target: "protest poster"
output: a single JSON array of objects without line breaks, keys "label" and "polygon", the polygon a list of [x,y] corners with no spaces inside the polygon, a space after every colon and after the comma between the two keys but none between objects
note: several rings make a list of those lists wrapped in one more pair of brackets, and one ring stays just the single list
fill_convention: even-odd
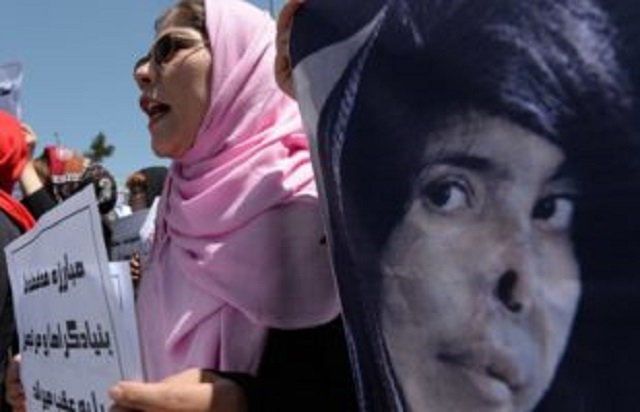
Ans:
[{"label": "protest poster", "polygon": [[21,62],[8,62],[6,63],[0,64],[0,109],[9,113],[20,119],[22,116],[22,112],[20,102],[20,93],[23,76],[23,70]]},{"label": "protest poster", "polygon": [[21,378],[27,400],[27,410],[54,410],[103,412],[109,410],[108,388],[121,379],[142,379],[142,371],[136,332],[130,281],[122,265],[109,268],[94,190],[88,187],[43,216],[32,230],[5,247],[10,276],[21,356]]},{"label": "protest poster", "polygon": [[637,52],[629,52],[632,29],[617,24],[638,11],[630,1],[599,2],[587,0],[369,0],[306,1],[295,17],[290,43],[296,94],[314,153],[314,163],[322,194],[334,269],[338,282],[361,411],[634,411],[639,403],[640,287],[638,282],[640,223],[640,141],[636,122]]}]

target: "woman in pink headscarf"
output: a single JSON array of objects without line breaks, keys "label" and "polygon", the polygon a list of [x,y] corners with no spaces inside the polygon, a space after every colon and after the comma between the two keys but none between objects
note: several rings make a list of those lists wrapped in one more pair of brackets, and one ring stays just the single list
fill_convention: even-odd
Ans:
[{"label": "woman in pink headscarf", "polygon": [[121,382],[110,391],[118,406],[142,410],[163,409],[263,410],[269,402],[279,403],[277,410],[293,409],[277,397],[277,392],[298,394],[306,400],[302,410],[333,408],[328,400],[348,397],[350,374],[334,368],[348,368],[339,318],[339,303],[326,252],[309,152],[295,103],[278,89],[273,75],[275,24],[266,13],[241,0],[183,0],[166,12],[156,23],[157,38],[149,53],[136,65],[135,78],[141,91],[140,107],[148,117],[152,148],[157,155],[173,159],[161,198],[153,248],[138,295],[138,314],[144,364],[148,380],[160,384]]}]

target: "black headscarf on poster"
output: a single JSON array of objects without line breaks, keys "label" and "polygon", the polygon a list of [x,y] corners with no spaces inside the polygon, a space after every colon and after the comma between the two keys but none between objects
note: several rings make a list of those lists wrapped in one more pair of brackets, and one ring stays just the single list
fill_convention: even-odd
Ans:
[{"label": "black headscarf on poster", "polygon": [[[413,155],[395,142],[384,141],[385,120],[400,119],[406,104],[437,111],[464,100],[466,105],[483,107],[557,143],[574,157],[586,186],[586,205],[578,214],[574,237],[581,268],[583,292],[569,345],[550,389],[536,411],[634,411],[640,400],[640,273],[640,217],[640,141],[638,137],[637,106],[631,98],[640,77],[640,46],[636,31],[640,8],[631,0],[603,1],[603,7],[612,12],[616,27],[598,26],[618,50],[623,67],[629,71],[629,76],[617,67],[614,57],[601,55],[600,75],[576,71],[561,80],[556,91],[542,72],[529,83],[518,77],[517,64],[532,62],[502,59],[499,52],[491,48],[493,39],[473,30],[495,17],[497,25],[520,21],[519,7],[536,2],[540,18],[545,19],[545,6],[553,11],[555,1],[510,1],[474,2],[453,0],[325,1],[308,1],[295,21],[292,43],[293,66],[327,46],[346,40],[375,18],[379,19],[340,77],[321,110],[317,127],[317,157],[327,200],[333,258],[340,287],[352,360],[363,411],[396,411],[407,410],[388,358],[377,320],[379,288],[376,271],[365,258],[387,234],[390,219],[398,213],[398,202],[408,190],[397,177],[411,172],[403,169]],[[498,77],[514,63],[508,99],[517,101],[512,106],[504,104],[505,96],[483,87],[492,82],[472,84],[471,93],[441,88],[443,84],[465,84],[465,78],[476,79],[480,73]],[[561,114],[554,112],[556,103],[527,109],[527,102],[543,95],[560,99]],[[562,56],[546,56],[548,64],[557,64],[562,72]],[[568,0],[559,2],[588,7],[590,1]],[[503,11],[492,15],[492,6]]]}]

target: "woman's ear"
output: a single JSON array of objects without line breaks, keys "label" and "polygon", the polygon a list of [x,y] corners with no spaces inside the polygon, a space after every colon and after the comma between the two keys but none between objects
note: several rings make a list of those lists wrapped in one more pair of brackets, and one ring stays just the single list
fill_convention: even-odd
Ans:
[{"label": "woman's ear", "polygon": [[275,61],[275,71],[276,81],[281,90],[292,98],[295,98],[295,91],[293,83],[290,50],[290,42],[291,30],[294,16],[299,7],[304,3],[304,0],[289,0],[284,6],[279,15],[277,24],[276,45],[277,54]]}]

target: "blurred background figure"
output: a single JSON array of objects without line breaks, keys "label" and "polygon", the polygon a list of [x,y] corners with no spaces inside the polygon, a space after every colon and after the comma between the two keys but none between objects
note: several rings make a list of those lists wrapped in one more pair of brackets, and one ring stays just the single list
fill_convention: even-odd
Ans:
[{"label": "blurred background figure", "polygon": [[81,154],[65,147],[49,145],[45,147],[41,155],[33,160],[33,166],[45,189],[57,203],[64,201],[90,184],[94,187],[102,222],[105,244],[108,253],[112,235],[111,223],[116,219],[114,209],[117,199],[117,187],[115,179],[109,171],[100,163],[92,162]]},{"label": "blurred background figure", "polygon": [[51,145],[46,147],[41,155],[33,161],[38,174],[44,185],[52,196],[60,203],[90,184],[94,185],[100,213],[106,216],[113,210],[117,199],[117,188],[115,180],[111,173],[100,163],[93,163],[81,154],[65,147]]},{"label": "blurred background figure", "polygon": [[157,207],[157,200],[160,196],[168,170],[165,166],[151,166],[139,170],[131,174],[126,181],[127,192],[127,202],[121,207],[129,209],[128,214],[121,216],[112,223],[113,235],[111,241],[111,257],[116,260],[130,260],[130,266],[133,283],[136,290],[142,275],[142,270],[144,263],[151,248],[153,238],[155,231],[155,223]]},{"label": "blurred background figure", "polygon": [[143,209],[147,209],[151,207],[155,198],[161,195],[163,185],[169,168],[162,166],[151,166],[139,170],[130,175],[126,183],[128,191],[128,199],[127,203],[133,212]]}]

